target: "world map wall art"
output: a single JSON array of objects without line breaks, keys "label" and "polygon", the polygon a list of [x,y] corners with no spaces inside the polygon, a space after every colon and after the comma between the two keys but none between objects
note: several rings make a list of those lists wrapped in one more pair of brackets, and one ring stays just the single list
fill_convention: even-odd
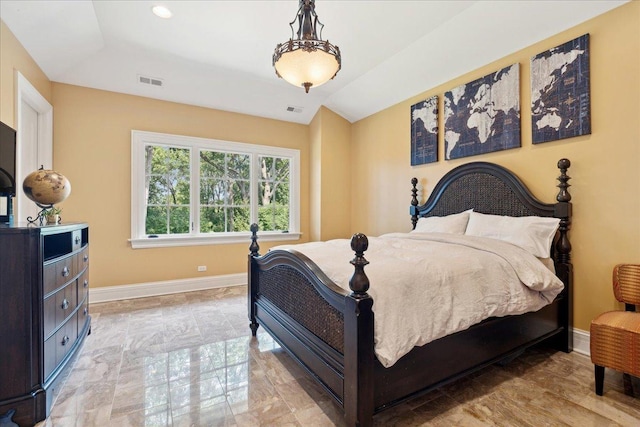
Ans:
[{"label": "world map wall art", "polygon": [[532,140],[534,144],[578,136],[591,133],[590,106],[589,33],[532,57],[531,62],[531,78]]},{"label": "world map wall art", "polygon": [[445,150],[445,160],[454,159],[496,151],[520,147],[520,110],[519,87],[519,64],[514,64],[469,83],[461,85],[444,94]]},{"label": "world map wall art", "polygon": [[429,163],[437,162],[438,158],[437,148],[438,140],[438,97],[434,96],[426,100],[415,104],[411,106],[411,166]]}]

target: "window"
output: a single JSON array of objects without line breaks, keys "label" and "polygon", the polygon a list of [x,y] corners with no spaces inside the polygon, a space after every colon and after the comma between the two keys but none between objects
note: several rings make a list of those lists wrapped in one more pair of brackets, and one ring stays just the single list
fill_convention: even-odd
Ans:
[{"label": "window", "polygon": [[260,226],[262,240],[293,240],[299,238],[299,150],[139,131],[132,131],[132,212],[131,243],[134,248],[209,244],[214,243],[249,243],[250,225],[255,222]]}]

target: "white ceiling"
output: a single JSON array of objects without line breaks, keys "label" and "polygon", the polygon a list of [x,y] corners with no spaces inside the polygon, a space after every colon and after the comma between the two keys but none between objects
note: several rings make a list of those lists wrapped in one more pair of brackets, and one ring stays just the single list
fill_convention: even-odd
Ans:
[{"label": "white ceiling", "polygon": [[[311,90],[309,94],[277,78],[271,64],[271,56],[276,45],[292,36],[288,25],[295,17],[299,1],[81,1],[18,1],[0,0],[0,16],[49,78],[53,81],[306,124],[310,122],[320,106],[324,105],[352,122],[358,120],[621,5],[628,0],[478,1],[415,1],[316,0],[316,13],[325,25],[322,37],[341,47],[343,67],[334,80]],[[158,4],[166,5],[173,13],[172,19],[161,19],[151,13],[151,7]],[[156,87],[138,83],[138,75],[162,79],[163,87]],[[303,111],[287,112],[289,105]]]}]

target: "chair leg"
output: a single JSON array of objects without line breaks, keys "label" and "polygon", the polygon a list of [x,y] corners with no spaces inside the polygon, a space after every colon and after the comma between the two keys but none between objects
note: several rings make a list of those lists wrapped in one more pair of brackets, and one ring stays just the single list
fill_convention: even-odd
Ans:
[{"label": "chair leg", "polygon": [[602,396],[603,394],[603,388],[604,378],[605,368],[604,366],[594,365],[595,369],[595,391],[597,395]]},{"label": "chair leg", "polygon": [[631,375],[626,373],[623,373],[623,383],[624,391],[625,395],[632,396],[633,398],[634,394],[633,385],[631,377]]}]

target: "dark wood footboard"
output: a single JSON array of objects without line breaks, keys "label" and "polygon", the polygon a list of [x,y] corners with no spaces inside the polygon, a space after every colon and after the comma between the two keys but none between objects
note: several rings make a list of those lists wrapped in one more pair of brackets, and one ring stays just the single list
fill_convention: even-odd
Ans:
[{"label": "dark wood footboard", "polygon": [[249,258],[249,310],[250,326],[254,336],[260,324],[319,382],[344,410],[348,425],[368,425],[374,413],[373,390],[373,369],[374,363],[372,298],[365,292],[370,286],[363,267],[368,263],[363,256],[368,244],[366,236],[359,234],[352,237],[352,247],[357,254],[351,262],[355,269],[350,285],[352,292],[344,290],[334,283],[307,257],[295,251],[274,250],[260,257],[257,241],[257,224],[252,226],[252,243]]}]

